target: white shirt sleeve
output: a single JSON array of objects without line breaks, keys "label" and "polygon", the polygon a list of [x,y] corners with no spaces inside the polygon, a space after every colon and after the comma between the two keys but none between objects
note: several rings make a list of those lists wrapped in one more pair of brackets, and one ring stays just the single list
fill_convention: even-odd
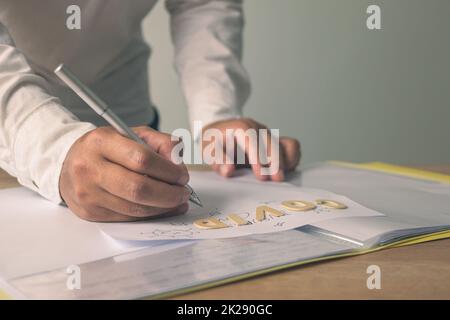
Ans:
[{"label": "white shirt sleeve", "polygon": [[242,49],[242,37],[244,22],[242,0],[166,0],[166,6],[171,16],[171,23],[172,37],[175,48],[175,65],[180,78],[182,88],[189,110],[190,121],[201,120],[203,126],[212,122],[229,118],[234,118],[242,116],[242,108],[250,93],[250,83],[248,75],[241,63]]},{"label": "white shirt sleeve", "polygon": [[96,128],[92,124],[81,122],[71,113],[62,107],[58,99],[48,94],[46,89],[47,81],[33,72],[22,53],[15,46],[5,27],[0,22],[0,166],[10,174],[16,177],[21,184],[39,193],[48,199],[57,203],[61,202],[59,191],[59,177],[62,165],[66,155],[72,144],[85,133]]}]

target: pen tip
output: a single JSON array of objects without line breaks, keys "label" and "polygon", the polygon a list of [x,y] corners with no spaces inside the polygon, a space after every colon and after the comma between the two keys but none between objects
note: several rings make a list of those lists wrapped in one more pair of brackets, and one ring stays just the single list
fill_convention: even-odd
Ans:
[{"label": "pen tip", "polygon": [[203,207],[203,205],[198,197],[199,196],[191,196],[190,201],[197,205],[197,206],[202,207]]}]

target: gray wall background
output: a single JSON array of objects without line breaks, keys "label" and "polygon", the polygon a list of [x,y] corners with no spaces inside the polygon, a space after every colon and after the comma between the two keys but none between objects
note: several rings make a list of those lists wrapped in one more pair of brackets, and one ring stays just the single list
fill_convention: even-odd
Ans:
[{"label": "gray wall background", "polygon": [[[326,160],[367,161],[383,161],[402,164],[450,163],[450,0],[392,0],[386,1],[338,0],[245,0],[246,19],[244,63],[252,78],[253,93],[245,109],[245,116],[253,117],[270,126],[281,129],[281,134],[300,138],[303,151],[303,163]],[[164,8],[164,2],[160,2],[143,24],[145,36],[152,45],[154,51],[151,63],[151,85],[152,97],[162,113],[162,129],[166,131],[188,126],[186,109],[172,65],[173,52],[169,35],[168,16]],[[372,31],[366,28],[366,9],[371,3],[381,6],[382,30]]]}]

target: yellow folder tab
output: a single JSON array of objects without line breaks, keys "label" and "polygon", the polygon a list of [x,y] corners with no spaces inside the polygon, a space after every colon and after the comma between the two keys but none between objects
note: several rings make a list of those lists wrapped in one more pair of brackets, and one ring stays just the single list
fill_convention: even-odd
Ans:
[{"label": "yellow folder tab", "polygon": [[438,182],[445,183],[450,183],[450,175],[443,174],[417,169],[401,166],[380,162],[375,162],[363,163],[359,164],[337,161],[331,161],[330,163],[351,168],[364,169],[376,171],[404,176],[419,179]]},{"label": "yellow folder tab", "polygon": [[400,243],[396,243],[395,242],[394,247],[398,247],[416,244],[426,242],[444,239],[450,238],[450,231],[444,231],[435,233],[432,234],[424,235],[420,237],[414,238],[409,239],[404,242]]},{"label": "yellow folder tab", "polygon": [[0,300],[10,300],[11,298],[10,296],[5,293],[0,289]]}]

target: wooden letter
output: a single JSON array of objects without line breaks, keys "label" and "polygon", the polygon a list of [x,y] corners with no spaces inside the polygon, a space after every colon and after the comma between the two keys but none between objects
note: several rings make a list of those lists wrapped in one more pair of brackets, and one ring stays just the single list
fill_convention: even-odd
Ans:
[{"label": "wooden letter", "polygon": [[315,201],[317,202],[316,203],[323,206],[334,209],[345,209],[348,207],[344,204],[334,200],[319,199]]},{"label": "wooden letter", "polygon": [[235,214],[231,214],[226,217],[238,226],[241,226],[250,224],[249,221],[246,220],[240,217],[239,215]]},{"label": "wooden letter", "polygon": [[215,218],[208,218],[206,219],[200,219],[193,222],[194,226],[201,229],[217,229],[229,227],[229,226],[223,223],[219,220]]},{"label": "wooden letter", "polygon": [[265,220],[266,216],[266,212],[270,214],[275,217],[279,217],[284,215],[283,213],[275,209],[265,205],[261,205],[263,206],[258,206],[256,209],[256,219],[257,221],[261,221]]},{"label": "wooden letter", "polygon": [[288,210],[291,211],[307,211],[312,210],[316,208],[315,204],[311,202],[299,200],[288,200],[282,202],[282,206]]}]

